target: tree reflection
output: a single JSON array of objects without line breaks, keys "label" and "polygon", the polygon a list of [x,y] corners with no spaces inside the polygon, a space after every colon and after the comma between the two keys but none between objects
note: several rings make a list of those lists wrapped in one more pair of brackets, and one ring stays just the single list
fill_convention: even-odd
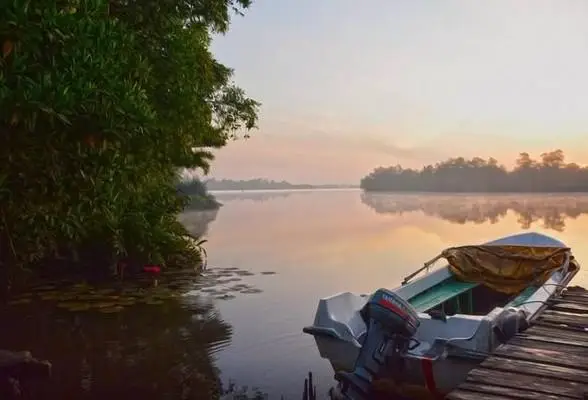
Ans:
[{"label": "tree reflection", "polygon": [[222,320],[213,305],[193,296],[181,301],[171,301],[159,306],[135,307],[117,314],[82,313],[78,314],[54,311],[35,305],[24,311],[28,317],[23,317],[23,310],[3,310],[4,329],[0,329],[0,341],[5,348],[31,350],[34,354],[52,361],[54,376],[45,383],[29,388],[31,398],[40,399],[144,399],[218,399],[221,388],[218,371],[214,364],[214,353],[231,342],[231,326]]},{"label": "tree reflection", "polygon": [[276,199],[289,197],[293,194],[298,193],[309,193],[312,191],[293,191],[271,190],[266,191],[262,191],[256,192],[252,191],[232,192],[216,192],[215,196],[220,203],[235,201],[240,201],[247,200],[257,202],[265,202]]},{"label": "tree reflection", "polygon": [[207,234],[209,226],[216,218],[219,210],[215,209],[216,210],[198,210],[186,211],[179,215],[178,219],[186,228],[191,234],[197,237],[201,237]]},{"label": "tree reflection", "polygon": [[561,232],[565,230],[565,219],[570,218],[575,218],[588,212],[588,195],[519,195],[515,194],[503,195],[475,195],[455,194],[451,195],[429,194],[363,193],[361,195],[362,202],[380,214],[391,214],[400,215],[404,213],[420,211],[427,215],[437,217],[456,224],[463,224],[470,222],[481,224],[486,223],[495,224],[510,212],[514,213],[521,228],[528,229],[535,223],[541,223],[544,228]]}]

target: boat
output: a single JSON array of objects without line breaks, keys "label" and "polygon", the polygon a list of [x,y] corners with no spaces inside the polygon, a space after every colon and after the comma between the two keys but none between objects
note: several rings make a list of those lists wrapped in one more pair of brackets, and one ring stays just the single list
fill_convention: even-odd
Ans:
[{"label": "boat", "polygon": [[[441,398],[465,380],[468,373],[487,357],[497,347],[528,327],[547,305],[548,300],[562,291],[569,283],[580,268],[569,247],[557,239],[536,232],[524,232],[477,245],[468,245],[448,248],[406,278],[394,289],[379,289],[370,295],[345,292],[320,299],[313,324],[304,328],[303,332],[313,335],[321,356],[329,360],[334,370],[338,383],[331,397],[357,400],[370,398],[375,387],[386,387],[390,394],[405,398]],[[441,259],[447,260],[443,266],[433,267]]]}]

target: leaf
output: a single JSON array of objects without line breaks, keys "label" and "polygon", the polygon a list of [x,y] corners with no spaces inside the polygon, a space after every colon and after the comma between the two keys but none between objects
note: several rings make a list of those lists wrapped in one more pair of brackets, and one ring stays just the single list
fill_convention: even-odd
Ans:
[{"label": "leaf", "polygon": [[124,307],[120,306],[111,306],[113,307],[102,308],[98,310],[100,311],[98,312],[107,314],[118,313],[124,310]]},{"label": "leaf", "polygon": [[8,305],[22,305],[31,303],[32,300],[29,298],[24,298],[20,299],[14,300],[8,302]]}]

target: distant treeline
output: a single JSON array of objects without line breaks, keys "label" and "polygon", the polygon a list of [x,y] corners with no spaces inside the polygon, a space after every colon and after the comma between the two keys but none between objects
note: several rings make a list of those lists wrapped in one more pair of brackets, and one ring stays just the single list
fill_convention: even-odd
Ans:
[{"label": "distant treeline", "polygon": [[299,184],[294,184],[284,181],[277,181],[258,178],[257,179],[243,180],[233,180],[223,179],[219,180],[213,179],[206,180],[204,183],[208,190],[275,190],[298,189],[336,188],[350,187],[352,186],[338,185],[321,185]]},{"label": "distant treeline", "polygon": [[477,157],[468,160],[462,157],[452,158],[434,165],[428,165],[419,170],[411,169],[406,169],[398,165],[386,168],[380,167],[361,180],[360,187],[367,191],[414,191],[447,192],[588,192],[588,168],[580,166],[574,163],[565,163],[562,149],[540,154],[540,160],[533,160],[528,153],[519,153],[515,168],[510,171],[491,157],[487,160]]}]

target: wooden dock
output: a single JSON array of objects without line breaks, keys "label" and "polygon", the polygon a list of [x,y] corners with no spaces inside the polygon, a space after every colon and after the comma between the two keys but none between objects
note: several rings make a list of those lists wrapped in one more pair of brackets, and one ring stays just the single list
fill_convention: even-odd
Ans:
[{"label": "wooden dock", "polygon": [[578,287],[569,287],[559,296],[551,300],[538,318],[533,322],[531,327],[502,345],[477,368],[471,371],[463,384],[445,397],[449,400],[501,400],[518,399],[551,400],[588,399],[588,291]]}]

